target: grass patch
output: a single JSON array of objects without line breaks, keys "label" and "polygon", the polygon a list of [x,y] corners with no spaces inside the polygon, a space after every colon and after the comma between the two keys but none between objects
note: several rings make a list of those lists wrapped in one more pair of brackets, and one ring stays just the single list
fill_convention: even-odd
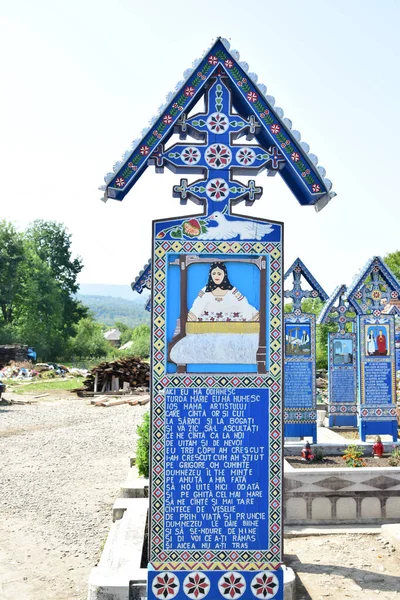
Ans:
[{"label": "grass patch", "polygon": [[64,390],[68,391],[76,388],[82,386],[82,378],[75,377],[70,379],[60,380],[56,380],[36,381],[27,383],[25,382],[17,382],[14,380],[9,381],[7,385],[6,394],[8,389],[17,394],[36,393],[38,394],[47,392]]}]

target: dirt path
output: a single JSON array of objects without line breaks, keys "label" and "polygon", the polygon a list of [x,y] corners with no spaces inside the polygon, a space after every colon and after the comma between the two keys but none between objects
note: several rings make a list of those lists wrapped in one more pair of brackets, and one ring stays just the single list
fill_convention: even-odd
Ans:
[{"label": "dirt path", "polygon": [[380,535],[345,534],[347,535],[330,535],[299,537],[285,539],[285,563],[293,568],[297,574],[297,600],[342,600],[346,598],[353,600],[373,600],[377,598],[387,600],[400,597],[400,556]]},{"label": "dirt path", "polygon": [[135,449],[136,427],[147,407],[132,407],[124,405],[108,408],[91,407],[87,401],[63,396],[32,405],[0,407],[0,474],[1,486],[0,509],[0,599],[8,600],[85,600],[87,593],[87,582],[90,570],[97,562],[111,523],[111,508],[129,468],[129,457]]}]

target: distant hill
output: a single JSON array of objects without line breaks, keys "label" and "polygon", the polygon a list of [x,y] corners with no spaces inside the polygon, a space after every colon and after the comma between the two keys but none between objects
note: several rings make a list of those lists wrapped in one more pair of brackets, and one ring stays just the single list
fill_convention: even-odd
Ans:
[{"label": "distant hill", "polygon": [[109,297],[122,298],[131,301],[136,301],[134,300],[142,297],[135,292],[133,292],[129,284],[124,285],[108,284],[87,284],[81,283],[79,289],[79,294],[83,295],[98,296],[105,296]]},{"label": "distant hill", "polygon": [[[131,291],[132,299],[128,300],[122,297],[115,297],[110,295],[94,294],[77,294],[77,299],[87,306],[93,314],[96,321],[110,326],[119,321],[131,327],[135,327],[143,323],[150,324],[150,313],[144,309],[149,296],[149,294],[137,295]],[[125,286],[102,286],[106,288],[114,287],[117,288]],[[81,285],[81,290],[86,287]]]}]

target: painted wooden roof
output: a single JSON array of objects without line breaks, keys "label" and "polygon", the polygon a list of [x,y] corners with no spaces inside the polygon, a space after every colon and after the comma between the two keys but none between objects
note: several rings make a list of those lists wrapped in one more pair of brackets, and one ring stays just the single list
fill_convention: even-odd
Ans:
[{"label": "painted wooden roof", "polygon": [[132,143],[132,149],[125,152],[121,160],[114,165],[113,171],[105,176],[106,185],[100,187],[104,192],[103,200],[111,199],[122,200],[148,167],[156,163],[157,148],[162,144],[166,144],[177,128],[178,123],[185,117],[204,94],[210,80],[215,73],[223,71],[231,88],[233,107],[253,128],[254,136],[262,147],[278,147],[285,160],[284,168],[280,169],[279,173],[301,205],[314,205],[317,210],[321,210],[336,194],[332,190],[332,182],[325,178],[325,168],[317,166],[318,158],[310,153],[308,144],[301,140],[301,134],[293,129],[290,119],[284,117],[283,109],[275,106],[275,99],[266,93],[265,85],[259,84],[257,74],[249,72],[248,63],[239,60],[239,53],[235,50],[230,50],[230,44],[224,39],[218,37],[209,50],[184,73],[184,78],[168,96],[158,115],[153,118],[148,129],[142,131],[142,137]]}]

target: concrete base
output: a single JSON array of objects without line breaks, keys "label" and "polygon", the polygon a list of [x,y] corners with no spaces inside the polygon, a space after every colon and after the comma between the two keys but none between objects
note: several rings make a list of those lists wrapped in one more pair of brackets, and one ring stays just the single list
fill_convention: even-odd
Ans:
[{"label": "concrete base", "polygon": [[148,498],[149,480],[138,476],[137,468],[134,466],[129,469],[127,478],[125,482],[121,485],[120,494],[121,498]]},{"label": "concrete base", "polygon": [[146,591],[147,579],[147,569],[140,567],[142,555],[142,551],[146,518],[148,507],[148,499],[134,499],[134,504],[131,503],[122,511],[122,517],[115,521],[112,525],[98,566],[92,569],[89,577],[88,594],[88,600],[129,600],[129,592],[130,582],[136,582],[142,591]]},{"label": "concrete base", "polygon": [[284,588],[284,600],[296,600],[296,582],[295,580],[296,576],[293,570],[289,567],[282,565],[283,574]]},{"label": "concrete base", "polygon": [[396,550],[396,551],[400,553],[400,522],[395,524],[387,524],[382,526],[381,531],[383,538],[384,536]]}]

